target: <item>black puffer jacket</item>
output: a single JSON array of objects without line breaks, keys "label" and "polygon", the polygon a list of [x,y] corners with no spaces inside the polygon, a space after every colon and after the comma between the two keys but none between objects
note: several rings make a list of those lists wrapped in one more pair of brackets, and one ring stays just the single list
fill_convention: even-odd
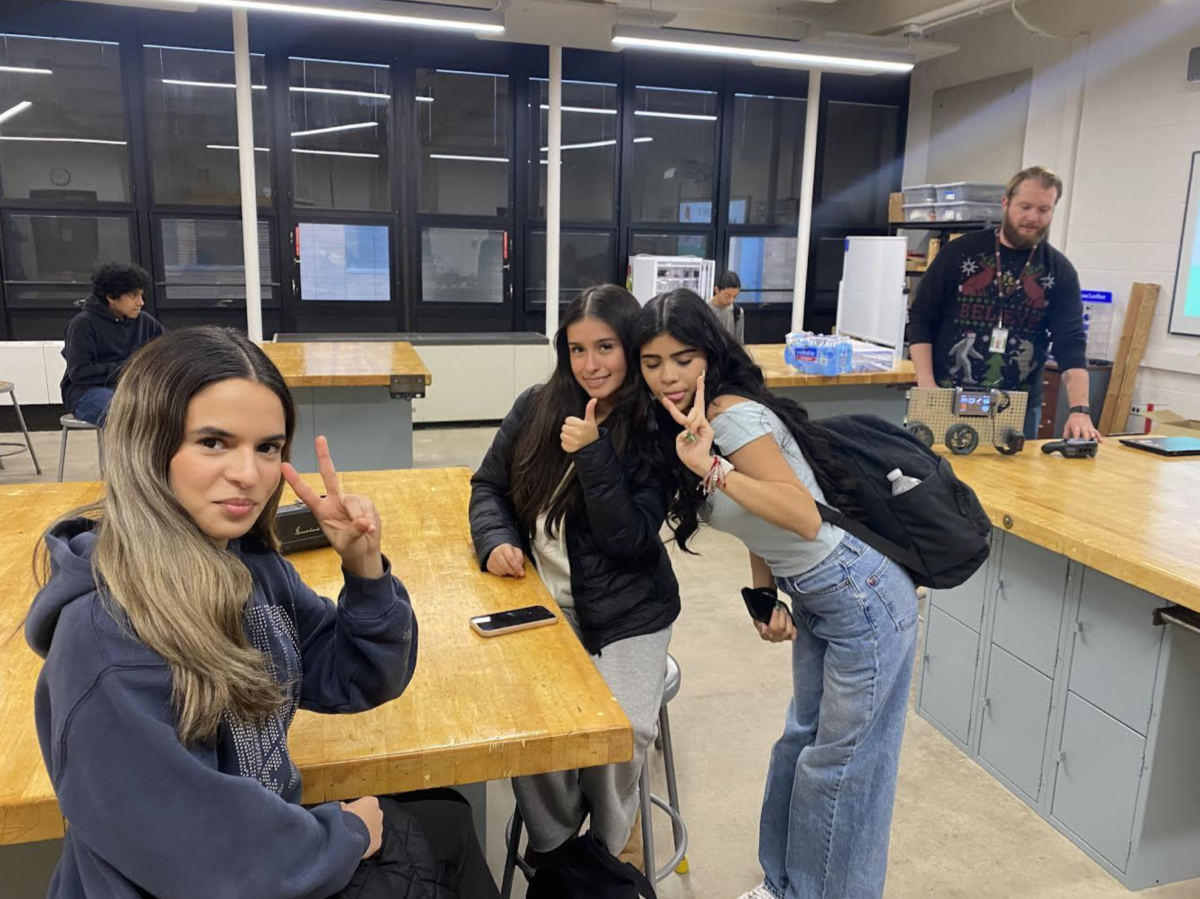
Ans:
[{"label": "black puffer jacket", "polygon": [[[604,429],[600,439],[571,456],[583,491],[585,511],[566,518],[566,541],[574,603],[584,646],[594,655],[611,642],[660,631],[674,622],[680,611],[679,587],[659,534],[667,512],[666,490],[651,468],[631,452],[619,459]],[[530,556],[530,539],[519,521],[510,496],[510,476],[517,437],[538,387],[523,392],[507,415],[471,484],[470,519],[473,540],[481,568],[485,570],[490,553],[502,543],[517,546]]]}]

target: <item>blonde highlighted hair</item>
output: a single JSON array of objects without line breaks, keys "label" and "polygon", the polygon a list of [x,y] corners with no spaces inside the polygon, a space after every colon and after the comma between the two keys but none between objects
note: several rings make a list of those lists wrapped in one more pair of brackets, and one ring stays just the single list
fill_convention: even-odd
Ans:
[{"label": "blonde highlighted hair", "polygon": [[[145,345],[127,362],[111,405],[103,435],[106,457],[105,494],[98,502],[70,512],[53,525],[80,515],[97,521],[97,535],[91,559],[94,579],[105,602],[142,643],[165,659],[171,669],[177,732],[183,744],[214,740],[224,714],[246,722],[265,719],[281,705],[284,696],[265,655],[249,643],[242,618],[253,587],[250,572],[237,557],[203,533],[176,499],[169,485],[169,464],[183,442],[187,409],[192,398],[207,387],[230,378],[262,383],[279,397],[286,418],[286,440],[281,457],[288,460],[295,426],[295,406],[282,376],[267,356],[241,332],[215,327],[194,327],[171,332]],[[277,550],[274,522],[282,481],[246,536]],[[43,583],[50,569],[44,539],[34,565]]]}]

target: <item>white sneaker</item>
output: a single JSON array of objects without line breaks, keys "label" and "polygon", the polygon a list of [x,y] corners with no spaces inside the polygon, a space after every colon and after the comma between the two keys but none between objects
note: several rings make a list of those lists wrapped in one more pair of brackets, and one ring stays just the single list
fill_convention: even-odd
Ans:
[{"label": "white sneaker", "polygon": [[764,883],[741,895],[738,899],[778,899],[767,888]]}]

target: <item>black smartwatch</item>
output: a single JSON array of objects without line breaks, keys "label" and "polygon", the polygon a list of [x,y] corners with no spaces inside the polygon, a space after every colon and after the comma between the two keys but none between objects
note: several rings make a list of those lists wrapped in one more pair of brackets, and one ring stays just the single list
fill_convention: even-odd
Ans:
[{"label": "black smartwatch", "polygon": [[1082,413],[1090,416],[1091,412],[1089,406],[1083,405],[1069,407],[1069,414]]}]

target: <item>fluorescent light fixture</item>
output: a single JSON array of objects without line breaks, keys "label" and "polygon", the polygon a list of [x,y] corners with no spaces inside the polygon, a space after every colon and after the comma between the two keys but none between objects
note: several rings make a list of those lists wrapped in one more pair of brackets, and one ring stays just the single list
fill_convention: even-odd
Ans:
[{"label": "fluorescent light fixture", "polygon": [[661,118],[704,121],[715,122],[719,118],[715,115],[676,113],[636,110],[633,115],[638,116]]},{"label": "fluorescent light fixture", "polygon": [[[232,150],[236,151],[240,148],[236,145],[211,145],[206,145],[206,149],[219,150]],[[254,152],[269,152],[269,148],[258,147],[254,147]]]},{"label": "fluorescent light fixture", "polygon": [[[232,83],[214,82],[174,79],[163,78],[160,83],[177,86],[200,87],[230,89],[236,89],[236,84]],[[256,90],[266,90],[268,86],[252,84],[251,87]]]},{"label": "fluorescent light fixture", "polygon": [[510,161],[508,157],[495,157],[468,155],[440,154],[435,154],[431,153],[428,158],[444,160],[469,161],[507,163]]},{"label": "fluorescent light fixture", "polygon": [[762,64],[779,64],[803,68],[863,74],[906,73],[913,69],[913,58],[910,54],[882,52],[856,55],[857,51],[821,44],[665,28],[661,29],[616,25],[613,31],[612,43],[619,47],[743,59]]},{"label": "fluorescent light fixture", "polygon": [[[595,86],[608,87],[616,88],[617,84],[609,82],[600,82],[580,80],[564,79],[560,83],[567,84],[571,84]],[[538,83],[549,83],[549,78],[532,77],[528,80]]]},{"label": "fluorescent light fixture", "polygon": [[29,101],[22,101],[0,113],[0,123],[12,118],[27,109],[33,104]]},{"label": "fluorescent light fixture", "polygon": [[359,158],[369,158],[378,159],[380,154],[371,153],[336,151],[296,148],[292,148],[291,152],[299,154],[333,156]]},{"label": "fluorescent light fixture", "polygon": [[641,143],[652,142],[655,138],[648,136],[641,137],[636,137],[633,139],[633,143]]},{"label": "fluorescent light fixture", "polygon": [[416,102],[425,103],[434,103],[434,97],[420,96],[419,95],[415,97]]},{"label": "fluorescent light fixture", "polygon": [[53,70],[42,68],[38,68],[0,65],[0,72],[8,73],[27,74],[40,74],[49,75],[53,74]]},{"label": "fluorescent light fixture", "polygon": [[321,6],[316,4],[281,2],[266,0],[158,0],[162,3],[194,8],[198,6],[300,15],[361,23],[408,27],[442,29],[475,33],[500,34],[504,32],[503,15],[474,9],[468,11],[418,3],[358,1],[354,7]]},{"label": "fluorescent light fixture", "polygon": [[507,78],[508,76],[504,74],[472,71],[464,70],[436,69],[436,73],[491,78]]},{"label": "fluorescent light fixture", "polygon": [[[570,144],[564,144],[559,148],[562,150],[592,148],[610,146],[614,146],[618,142],[614,139],[600,141]],[[541,152],[549,152],[549,147],[541,147]]]},{"label": "fluorescent light fixture", "polygon": [[103,145],[125,146],[128,142],[115,140],[74,138],[47,137],[17,136],[0,135],[0,141],[48,142],[96,144]]},{"label": "fluorescent light fixture", "polygon": [[366,98],[388,100],[391,96],[390,94],[373,92],[338,89],[306,87],[292,86],[288,88],[290,92],[359,97]]},{"label": "fluorescent light fixture", "polygon": [[292,132],[290,136],[297,137],[308,136],[329,133],[378,127],[378,122],[362,122],[300,131]]},{"label": "fluorescent light fixture", "polygon": [[[388,69],[390,64],[384,64],[339,60],[322,58],[304,57],[289,57],[289,60],[327,64],[343,66],[353,66],[371,68]],[[392,8],[392,4],[388,4],[388,8]],[[398,7],[405,4],[397,4]]]},{"label": "fluorescent light fixture", "polygon": [[[592,107],[566,106],[561,107],[562,112],[584,113],[606,115],[616,115],[618,110]],[[549,104],[540,104],[541,110],[549,110]]]}]

